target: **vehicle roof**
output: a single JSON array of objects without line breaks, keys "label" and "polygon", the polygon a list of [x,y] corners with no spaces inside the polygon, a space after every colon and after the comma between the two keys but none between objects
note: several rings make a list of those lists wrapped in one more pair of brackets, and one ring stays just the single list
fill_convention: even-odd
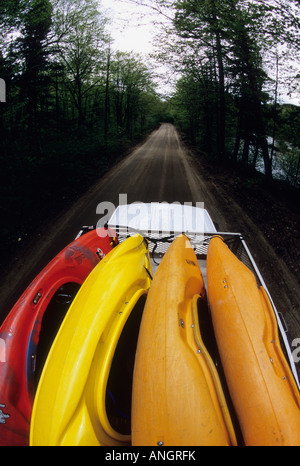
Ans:
[{"label": "vehicle roof", "polygon": [[148,232],[160,232],[165,233],[169,232],[176,233],[216,233],[217,231],[213,222],[209,214],[206,209],[189,205],[177,203],[156,202],[148,203],[143,203],[138,202],[130,204],[118,206],[108,222],[108,226],[112,228],[121,227],[128,227],[139,231]]}]

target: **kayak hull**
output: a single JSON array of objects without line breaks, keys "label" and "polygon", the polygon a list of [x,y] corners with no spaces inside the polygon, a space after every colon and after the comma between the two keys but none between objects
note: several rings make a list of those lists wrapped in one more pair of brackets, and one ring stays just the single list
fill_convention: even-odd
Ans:
[{"label": "kayak hull", "polygon": [[254,275],[229,249],[220,237],[215,237],[210,241],[207,259],[207,279],[208,295],[216,338],[230,394],[235,408],[246,445],[264,446],[287,445],[300,445],[300,402],[298,389],[282,351],[278,335],[277,324],[272,306],[264,289],[258,287]]},{"label": "kayak hull", "polygon": [[[0,446],[23,446],[29,444],[30,419],[37,380],[37,367],[42,365],[45,355],[41,353],[40,340],[44,322],[47,327],[52,323],[54,335],[63,317],[60,313],[68,307],[68,303],[55,304],[57,292],[66,293],[73,293],[66,298],[72,299],[88,275],[104,256],[112,249],[113,233],[106,229],[92,230],[75,240],[56,256],[42,271],[29,286],[12,309],[0,328],[0,339],[3,351],[0,361],[0,401],[3,422],[0,422]],[[49,349],[46,341],[45,352]]]},{"label": "kayak hull", "polygon": [[129,445],[130,435],[117,432],[112,426],[106,409],[107,383],[115,351],[125,325],[141,296],[146,295],[151,283],[151,267],[146,240],[139,235],[135,235],[117,246],[91,273],[79,291],[68,312],[52,346],[42,373],[34,403],[31,425],[31,445],[39,446],[46,445],[50,446],[101,445]]},{"label": "kayak hull", "polygon": [[235,445],[236,440],[226,402],[216,370],[201,338],[198,319],[198,308],[206,304],[204,283],[196,256],[187,237],[183,235],[176,238],[169,248],[158,268],[149,292],[141,324],[136,354],[133,385],[132,426],[132,444],[149,446],[156,445],[174,446],[203,445]]}]

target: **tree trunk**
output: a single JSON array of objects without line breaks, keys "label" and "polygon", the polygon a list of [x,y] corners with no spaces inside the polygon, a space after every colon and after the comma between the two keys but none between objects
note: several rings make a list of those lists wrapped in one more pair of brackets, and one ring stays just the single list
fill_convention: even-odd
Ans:
[{"label": "tree trunk", "polygon": [[242,157],[242,163],[245,168],[249,167],[248,166],[249,152],[250,141],[250,137],[248,133],[245,137],[244,141],[244,145]]},{"label": "tree trunk", "polygon": [[216,33],[217,57],[218,68],[219,78],[219,106],[218,119],[217,132],[218,138],[217,142],[218,146],[218,155],[221,160],[223,160],[225,156],[225,121],[226,117],[225,112],[226,114],[225,99],[225,84],[224,67],[223,60],[221,39],[219,30]]},{"label": "tree trunk", "polygon": [[106,79],[105,98],[105,115],[104,119],[105,119],[104,129],[104,133],[105,149],[108,167],[110,163],[110,158],[108,148],[108,140],[109,120],[109,89],[110,69],[110,50],[108,54],[107,67]]},{"label": "tree trunk", "polygon": [[269,155],[268,144],[266,137],[260,137],[259,140],[259,144],[262,149],[263,153],[263,157],[265,170],[265,175],[268,181],[272,179],[272,163]]},{"label": "tree trunk", "polygon": [[233,155],[233,159],[236,163],[238,160],[238,155],[240,146],[241,136],[241,110],[238,117],[238,121],[236,134],[234,150]]}]

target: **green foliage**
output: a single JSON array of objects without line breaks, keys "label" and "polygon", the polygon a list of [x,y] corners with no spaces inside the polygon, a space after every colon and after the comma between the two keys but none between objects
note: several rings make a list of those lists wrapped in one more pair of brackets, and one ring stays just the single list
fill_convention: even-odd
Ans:
[{"label": "green foliage", "polygon": [[300,147],[294,147],[288,144],[281,143],[280,146],[279,152],[277,156],[277,164],[281,170],[281,176],[284,180],[288,181],[291,186],[297,187],[300,183],[299,177],[300,161]]},{"label": "green foliage", "polygon": [[[287,55],[280,56],[278,51],[283,45],[293,59],[300,50],[299,31],[299,2],[283,0],[230,0],[225,2],[221,0],[181,0],[172,2],[174,11],[173,27],[167,31],[167,39],[173,38],[168,44],[168,49],[177,69],[181,70],[182,77],[178,83],[172,104],[176,112],[175,121],[193,142],[203,151],[212,157],[231,159],[236,162],[242,162],[246,169],[251,163],[255,164],[259,156],[263,158],[265,173],[269,180],[272,176],[273,151],[268,146],[268,137],[280,138],[282,128],[287,127],[292,121],[282,123],[276,112],[270,111],[270,102],[274,101],[274,108],[277,106],[280,64],[278,59],[285,60]],[[277,58],[277,73],[276,78],[270,76],[272,69],[269,64],[271,59],[274,68],[274,57]],[[295,72],[293,84],[286,82],[286,86],[295,91],[297,87],[297,75]],[[161,1],[167,7],[171,7],[169,0]],[[288,142],[295,138],[290,134]],[[166,60],[166,51],[161,57]]]},{"label": "green foliage", "polygon": [[2,258],[15,246],[18,238],[29,233],[52,212],[56,212],[86,189],[114,163],[126,148],[155,127],[163,117],[165,109],[155,90],[150,73],[140,58],[130,54],[110,53],[110,39],[105,30],[106,19],[99,9],[99,3],[94,0],[1,0],[0,11],[0,35],[2,39],[0,47],[0,76],[7,82],[7,104],[0,104],[0,197],[0,213],[4,226],[0,233],[0,241],[5,247]]}]

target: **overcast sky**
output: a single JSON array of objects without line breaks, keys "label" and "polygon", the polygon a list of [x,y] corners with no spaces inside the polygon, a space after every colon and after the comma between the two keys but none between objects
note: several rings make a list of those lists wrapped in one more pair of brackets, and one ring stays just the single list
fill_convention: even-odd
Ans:
[{"label": "overcast sky", "polygon": [[157,14],[151,9],[144,6],[139,6],[128,0],[99,0],[105,16],[110,19],[110,24],[106,27],[114,42],[112,48],[117,51],[132,52],[141,55],[145,64],[152,70],[153,76],[158,86],[157,91],[163,95],[167,95],[173,92],[174,88],[174,74],[170,72],[168,68],[159,64],[153,59],[149,59],[149,54],[155,51],[153,40],[155,36],[159,31],[159,26],[155,25],[153,21],[160,22],[164,21],[163,17]]},{"label": "overcast sky", "polygon": [[153,24],[154,15],[147,8],[137,6],[125,0],[100,0],[100,3],[105,10],[106,16],[111,18],[111,24],[107,27],[114,41],[114,49],[122,51],[132,51],[143,55],[148,54],[153,50],[152,43],[152,39],[155,33],[155,28]]}]

